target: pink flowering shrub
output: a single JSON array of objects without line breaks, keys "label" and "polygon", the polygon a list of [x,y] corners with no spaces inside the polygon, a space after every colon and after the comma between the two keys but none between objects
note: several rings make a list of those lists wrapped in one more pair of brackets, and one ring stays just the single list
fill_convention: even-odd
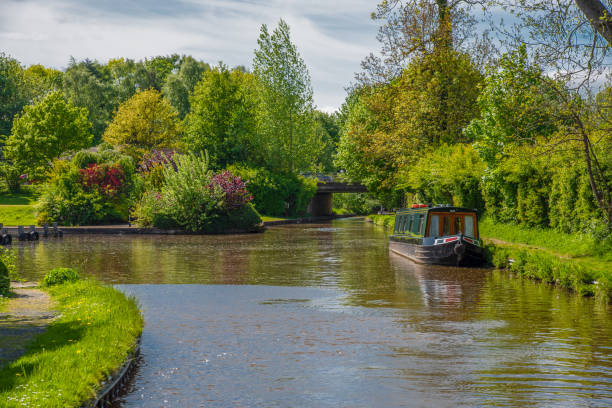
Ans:
[{"label": "pink flowering shrub", "polygon": [[253,196],[247,191],[246,182],[239,177],[234,175],[229,170],[225,170],[220,173],[215,174],[212,178],[211,182],[209,185],[209,189],[214,190],[215,185],[219,187],[223,194],[224,207],[228,209],[236,209],[241,207],[252,200]]}]

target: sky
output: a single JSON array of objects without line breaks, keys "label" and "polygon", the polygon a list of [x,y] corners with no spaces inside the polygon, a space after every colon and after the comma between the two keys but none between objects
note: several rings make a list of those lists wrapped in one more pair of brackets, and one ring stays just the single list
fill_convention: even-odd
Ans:
[{"label": "sky", "polygon": [[330,112],[338,108],[346,97],[345,87],[349,85],[365,56],[379,48],[376,40],[377,24],[370,19],[370,13],[376,8],[377,0],[105,0],[0,0],[0,51],[20,61],[23,65],[40,64],[58,69],[66,68],[71,55],[78,60],[89,58],[105,63],[110,58],[124,57],[136,60],[158,55],[187,54],[212,64],[222,61],[229,66],[243,65],[250,67],[262,23],[274,28],[282,17],[289,24],[293,41],[308,67],[311,75],[315,103],[319,109]]}]

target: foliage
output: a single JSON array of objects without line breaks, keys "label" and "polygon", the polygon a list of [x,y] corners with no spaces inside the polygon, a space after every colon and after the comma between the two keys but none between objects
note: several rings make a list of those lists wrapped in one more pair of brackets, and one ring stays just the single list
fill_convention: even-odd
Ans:
[{"label": "foliage", "polygon": [[118,371],[133,350],[143,327],[143,320],[134,297],[127,298],[122,292],[111,287],[102,286],[92,281],[84,280],[74,283],[54,286],[47,289],[55,303],[54,308],[58,313],[58,318],[53,320],[43,333],[27,346],[26,353],[18,359],[2,367],[0,374],[0,400],[6,407],[75,407],[84,405],[103,388],[104,382]]},{"label": "foliage", "polygon": [[492,167],[508,154],[507,149],[513,145],[533,144],[540,137],[549,137],[559,128],[555,113],[559,110],[560,100],[551,88],[551,82],[543,78],[542,70],[528,64],[526,49],[524,45],[515,52],[504,55],[495,69],[485,79],[481,93],[478,98],[481,117],[472,121],[465,131],[466,135],[475,142],[475,147],[485,162]]},{"label": "foliage", "polygon": [[190,153],[182,156],[175,156],[176,169],[168,165],[163,168],[163,182],[159,191],[151,189],[145,192],[135,210],[135,214],[140,225],[169,229],[175,228],[195,232],[223,232],[229,229],[252,229],[262,221],[249,203],[252,197],[246,190],[244,181],[229,172],[215,174],[209,169],[207,156]]},{"label": "foliage", "polygon": [[50,271],[45,275],[41,284],[42,287],[46,287],[64,284],[67,283],[73,283],[81,279],[77,271],[71,268],[59,267],[60,268],[55,268]]},{"label": "foliage", "polygon": [[118,106],[113,94],[113,88],[104,69],[98,62],[87,59],[78,63],[72,58],[63,78],[62,86],[64,96],[71,101],[75,106],[85,108],[89,114],[89,119],[92,124],[93,142],[98,143],[104,131],[111,119],[113,110]]},{"label": "foliage", "polygon": [[3,53],[0,53],[0,148],[2,141],[1,136],[9,136],[14,116],[20,112],[23,106],[27,104],[29,100],[29,96],[26,87],[23,69],[18,61],[10,57]]},{"label": "foliage", "polygon": [[270,34],[266,25],[262,25],[253,63],[254,73],[259,85],[258,93],[261,99],[261,106],[258,123],[259,137],[262,142],[261,148],[265,158],[264,162],[267,167],[275,171],[305,171],[312,168],[323,147],[319,134],[314,129],[312,90],[308,70],[295,45],[291,42],[289,27],[285,21],[280,20],[277,28]]},{"label": "foliage", "polygon": [[164,95],[170,103],[177,111],[182,120],[190,110],[190,105],[189,96],[193,91],[196,85],[200,80],[204,72],[210,69],[209,65],[196,60],[190,56],[186,56],[181,59],[180,66],[177,73],[172,73],[167,76],[162,90]]},{"label": "foliage", "polygon": [[104,133],[103,139],[134,158],[138,159],[145,153],[153,149],[166,148],[172,148],[176,146],[179,140],[180,128],[177,113],[158,91],[151,89],[139,92],[125,102],[120,105],[113,120]]},{"label": "foliage", "polygon": [[262,160],[257,148],[257,113],[258,105],[254,75],[236,70],[230,71],[225,65],[221,64],[213,69],[205,72],[190,98],[191,111],[185,119],[185,144],[188,149],[195,152],[208,151],[211,167],[216,168],[223,168],[230,164],[238,162],[251,162]]},{"label": "foliage", "polygon": [[564,260],[554,255],[542,251],[522,249],[509,247],[500,247],[488,244],[487,249],[490,253],[495,267],[509,270],[517,275],[555,285],[571,290],[582,296],[592,296],[596,295],[609,302],[612,298],[610,271],[594,270],[572,260]]},{"label": "foliage", "polygon": [[[230,172],[239,176],[248,183],[247,188],[253,195],[253,203],[258,212],[268,215],[279,216],[297,216],[305,214],[308,204],[316,192],[316,180],[309,179],[289,173],[275,173],[263,168],[253,168],[242,166],[228,166]],[[289,206],[287,211],[285,207],[286,202]]]},{"label": "foliage", "polygon": [[17,167],[11,164],[6,161],[0,163],[0,179],[4,179],[4,180],[9,191],[13,193],[17,193],[20,191],[22,182],[21,173]]},{"label": "foliage", "polygon": [[340,134],[340,130],[338,120],[338,116],[336,113],[330,114],[317,110],[314,111],[315,127],[315,131],[321,136],[318,136],[324,146],[322,151],[317,160],[318,164],[324,172],[335,172],[336,168],[334,164],[335,155],[337,150]]},{"label": "foliage", "polygon": [[443,204],[451,204],[462,207],[484,209],[484,202],[480,192],[479,184],[485,169],[485,165],[480,159],[476,151],[469,145],[458,144],[456,145],[443,145],[436,149],[423,155],[413,166],[401,173],[401,177],[407,190],[414,193],[414,202],[419,202]]},{"label": "foliage", "polygon": [[388,206],[399,206],[405,184],[398,178],[399,172],[409,173],[424,152],[441,145],[467,141],[461,130],[479,113],[476,105],[477,89],[481,76],[467,55],[443,48],[435,52],[414,60],[399,76],[387,84],[358,89],[349,99],[349,112],[344,122],[338,147],[336,165],[344,170],[351,179],[360,181]]},{"label": "foliage", "polygon": [[0,296],[6,296],[8,293],[10,289],[10,282],[9,273],[8,269],[0,259]]},{"label": "foliage", "polygon": [[112,151],[103,151],[98,153],[89,152],[75,155],[72,162],[64,160],[57,160],[53,165],[48,182],[42,188],[42,194],[37,206],[38,214],[37,219],[38,223],[55,221],[67,225],[91,225],[127,220],[130,192],[133,187],[133,180],[135,172],[135,167],[132,159]]},{"label": "foliage", "polygon": [[354,214],[365,215],[370,214],[380,208],[380,203],[376,200],[366,193],[333,193],[333,206],[334,210],[343,210],[348,214]]},{"label": "foliage", "polygon": [[58,158],[65,153],[89,146],[92,139],[90,131],[91,125],[87,118],[87,110],[75,107],[72,103],[66,101],[60,92],[52,92],[36,103],[25,107],[22,114],[14,119],[11,135],[6,142],[5,155],[20,169],[27,172],[30,180],[43,178],[53,159]]},{"label": "foliage", "polygon": [[14,249],[5,247],[0,247],[0,263],[3,263],[7,269],[9,278],[14,280],[18,279],[16,259],[16,254]]}]

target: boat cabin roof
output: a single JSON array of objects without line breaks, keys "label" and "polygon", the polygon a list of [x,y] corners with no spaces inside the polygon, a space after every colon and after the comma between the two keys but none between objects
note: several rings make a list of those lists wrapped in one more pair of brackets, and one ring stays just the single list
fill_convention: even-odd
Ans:
[{"label": "boat cabin roof", "polygon": [[464,213],[462,212],[470,213],[474,213],[478,214],[477,209],[461,207],[450,206],[446,205],[436,205],[432,206],[423,205],[410,208],[403,208],[396,211],[396,214],[400,214],[418,212],[427,212],[432,211],[437,212]]}]

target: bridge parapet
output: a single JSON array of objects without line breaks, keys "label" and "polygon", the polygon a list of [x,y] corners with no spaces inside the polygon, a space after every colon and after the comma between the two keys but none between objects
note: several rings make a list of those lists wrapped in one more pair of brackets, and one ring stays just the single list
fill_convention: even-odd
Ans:
[{"label": "bridge parapet", "polygon": [[366,187],[362,185],[357,183],[335,182],[319,182],[317,185],[317,193],[362,193],[368,191]]}]

